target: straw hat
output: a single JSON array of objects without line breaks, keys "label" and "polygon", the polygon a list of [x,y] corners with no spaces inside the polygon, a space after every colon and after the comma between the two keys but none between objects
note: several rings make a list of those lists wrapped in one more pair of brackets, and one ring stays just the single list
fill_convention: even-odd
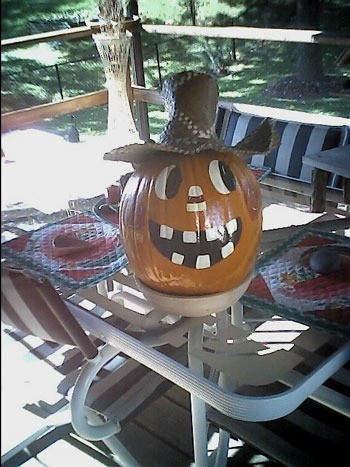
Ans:
[{"label": "straw hat", "polygon": [[169,116],[169,121],[159,137],[159,142],[146,142],[142,144],[132,144],[111,150],[104,155],[105,160],[129,162],[136,165],[155,157],[165,156],[172,158],[182,154],[199,154],[203,151],[212,150],[228,153],[234,153],[243,159],[256,154],[265,154],[278,144],[278,138],[269,119],[265,120],[258,128],[236,145],[232,147],[225,146],[217,137],[214,126],[219,92],[216,78],[206,73],[199,73],[191,71],[185,71],[173,75],[164,82],[162,93]]}]

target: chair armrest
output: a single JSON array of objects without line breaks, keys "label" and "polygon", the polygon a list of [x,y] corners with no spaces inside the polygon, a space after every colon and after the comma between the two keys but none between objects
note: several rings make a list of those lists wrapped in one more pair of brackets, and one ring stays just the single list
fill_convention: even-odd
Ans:
[{"label": "chair armrest", "polygon": [[93,425],[89,423],[85,415],[87,410],[92,410],[85,406],[86,397],[90,387],[96,375],[104,365],[119,353],[118,349],[109,345],[106,345],[93,360],[88,361],[82,369],[77,379],[72,395],[70,406],[71,406],[72,426],[79,436],[91,441],[96,441],[105,439],[119,432],[121,430],[119,423],[115,423],[110,421],[102,424],[103,425]]}]

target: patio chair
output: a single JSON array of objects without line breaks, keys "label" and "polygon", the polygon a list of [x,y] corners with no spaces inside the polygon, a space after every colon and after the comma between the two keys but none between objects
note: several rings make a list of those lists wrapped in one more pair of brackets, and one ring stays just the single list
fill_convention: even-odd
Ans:
[{"label": "patio chair", "polygon": [[[58,390],[66,395],[73,386],[70,402],[65,407],[68,417],[49,417],[44,422],[44,426],[30,437],[2,456],[2,465],[13,465],[10,460],[27,446],[53,428],[62,424],[71,423],[78,436],[93,442],[102,440],[109,449],[118,465],[140,465],[115,436],[121,429],[120,421],[130,420],[140,407],[153,400],[170,387],[169,382],[136,362],[119,355],[118,349],[86,334],[64,301],[47,279],[40,280],[29,275],[25,272],[2,265],[2,306],[1,319],[4,324],[20,332],[17,336],[33,335],[48,343],[52,353],[60,348],[69,356],[68,374],[63,379]],[[128,381],[135,385],[136,391],[126,385]],[[63,365],[57,369],[63,373],[68,371],[62,371]]]}]

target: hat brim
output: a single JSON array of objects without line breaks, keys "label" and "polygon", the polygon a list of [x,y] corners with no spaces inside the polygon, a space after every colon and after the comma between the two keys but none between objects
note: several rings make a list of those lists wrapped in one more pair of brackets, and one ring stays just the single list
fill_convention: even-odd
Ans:
[{"label": "hat brim", "polygon": [[204,151],[213,150],[220,152],[228,156],[234,154],[242,159],[248,158],[255,154],[267,154],[273,149],[278,146],[280,142],[280,138],[275,129],[274,125],[270,119],[266,119],[262,124],[249,135],[233,147],[226,146],[218,140],[207,140],[197,141],[196,146],[179,147],[151,142],[146,142],[142,144],[136,143],[121,147],[116,148],[104,154],[104,160],[129,162],[135,165],[145,162],[153,158],[164,157],[165,153],[168,159],[177,159],[180,155],[199,154]]}]

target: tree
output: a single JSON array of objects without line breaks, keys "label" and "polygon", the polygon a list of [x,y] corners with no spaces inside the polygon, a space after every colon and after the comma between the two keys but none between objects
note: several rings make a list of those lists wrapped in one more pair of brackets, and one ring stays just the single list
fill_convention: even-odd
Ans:
[{"label": "tree", "polygon": [[[303,82],[318,81],[322,80],[323,76],[322,54],[321,49],[319,44],[311,44],[301,43],[298,47],[296,70],[296,77],[298,80]],[[298,28],[303,29],[319,29],[320,25],[320,21],[321,5],[319,0],[297,0],[297,4],[296,19]]]}]

